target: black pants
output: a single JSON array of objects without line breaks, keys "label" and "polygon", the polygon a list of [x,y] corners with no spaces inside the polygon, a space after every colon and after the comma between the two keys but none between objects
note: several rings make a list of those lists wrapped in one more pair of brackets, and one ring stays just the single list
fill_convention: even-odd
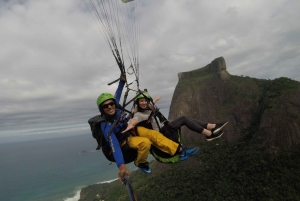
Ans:
[{"label": "black pants", "polygon": [[[203,122],[186,116],[182,116],[178,118],[170,122],[169,121],[169,126],[174,127],[172,128],[178,129],[185,125],[186,126],[191,130],[198,133],[202,133],[205,128],[206,130],[208,123]],[[165,127],[164,125],[163,127]],[[168,129],[167,127],[166,129]]]}]

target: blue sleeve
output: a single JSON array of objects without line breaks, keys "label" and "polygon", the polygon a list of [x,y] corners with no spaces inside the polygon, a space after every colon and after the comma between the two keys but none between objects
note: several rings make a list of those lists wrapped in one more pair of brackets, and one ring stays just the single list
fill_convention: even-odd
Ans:
[{"label": "blue sleeve", "polygon": [[116,162],[117,166],[118,167],[123,164],[125,164],[121,147],[115,134],[112,130],[111,135],[111,142],[113,143],[110,143],[108,137],[108,133],[112,124],[110,123],[102,123],[101,125],[101,129],[104,136],[109,145],[112,150],[113,155]]},{"label": "blue sleeve", "polygon": [[125,83],[126,82],[122,82],[120,81],[114,97],[115,97],[115,98],[117,105],[120,101],[121,96]]}]

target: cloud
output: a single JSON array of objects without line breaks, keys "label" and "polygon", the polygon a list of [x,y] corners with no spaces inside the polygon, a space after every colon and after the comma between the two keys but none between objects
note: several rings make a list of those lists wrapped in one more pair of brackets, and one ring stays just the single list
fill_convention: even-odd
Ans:
[{"label": "cloud", "polygon": [[[1,75],[0,73],[1,102],[0,115],[0,135],[10,130],[46,128],[68,125],[81,125],[86,123],[88,118],[98,113],[95,102],[99,94],[103,92],[114,93],[117,85],[106,85],[119,77],[119,70],[108,46],[99,28],[89,13],[84,1],[59,0],[47,1],[21,0],[0,1],[0,56]],[[140,64],[140,85],[141,89],[147,88],[152,96],[163,96],[158,105],[167,116],[173,92],[178,81],[177,73],[193,70],[205,66],[214,59],[221,56],[225,57],[228,73],[235,75],[241,75],[266,79],[272,79],[283,76],[300,81],[299,65],[300,61],[300,35],[299,12],[300,2],[289,0],[269,1],[242,1],[232,0],[221,3],[217,1],[190,1],[153,0],[142,2],[140,9],[140,42],[139,46]],[[127,75],[129,80],[133,81],[135,77]],[[135,93],[130,93],[131,98]]]}]

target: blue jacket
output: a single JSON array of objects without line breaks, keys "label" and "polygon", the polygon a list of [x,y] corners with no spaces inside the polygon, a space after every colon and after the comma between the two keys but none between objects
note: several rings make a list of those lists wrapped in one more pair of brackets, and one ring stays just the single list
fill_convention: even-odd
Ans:
[{"label": "blue jacket", "polygon": [[[121,114],[121,110],[117,109],[116,110],[116,114],[111,118],[107,121],[101,123],[101,130],[112,151],[115,160],[118,167],[122,164],[126,164],[125,163],[121,149],[121,145],[120,145],[130,134],[131,133],[127,132],[123,134],[121,131],[125,130],[127,126],[127,122],[125,120],[125,115],[122,116],[113,129],[110,135],[111,137],[111,142],[113,143],[110,143],[108,137],[108,133],[114,121],[116,121],[120,114]],[[117,89],[115,95],[116,104],[119,104],[121,96],[125,83],[120,81]],[[103,113],[103,118],[105,118],[105,116]]]}]

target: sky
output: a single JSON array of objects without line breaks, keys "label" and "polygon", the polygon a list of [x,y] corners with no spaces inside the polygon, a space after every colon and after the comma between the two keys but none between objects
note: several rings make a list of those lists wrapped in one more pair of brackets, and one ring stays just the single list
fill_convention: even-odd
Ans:
[{"label": "sky", "polygon": [[[119,77],[120,72],[113,57],[110,49],[96,23],[88,11],[84,0],[53,0],[49,1],[27,0],[0,0],[0,71],[0,138],[23,135],[56,135],[58,129],[69,130],[73,134],[74,130],[89,131],[87,120],[99,113],[96,104],[97,97],[104,92],[114,93],[117,87],[117,83],[110,86],[106,84]],[[157,105],[167,117],[173,93],[178,81],[178,73],[198,69],[208,64],[217,57],[223,56],[226,62],[228,72],[232,75],[246,76],[264,79],[274,79],[280,77],[287,77],[300,82],[300,11],[300,1],[294,0],[229,0],[221,2],[216,0],[187,0],[183,1],[165,0],[140,0],[141,6],[139,33],[140,41],[138,50],[139,54],[139,80],[141,89],[147,88],[152,97],[163,96]],[[132,76],[128,75],[128,80],[135,80]],[[130,98],[135,93],[130,93]]]}]

